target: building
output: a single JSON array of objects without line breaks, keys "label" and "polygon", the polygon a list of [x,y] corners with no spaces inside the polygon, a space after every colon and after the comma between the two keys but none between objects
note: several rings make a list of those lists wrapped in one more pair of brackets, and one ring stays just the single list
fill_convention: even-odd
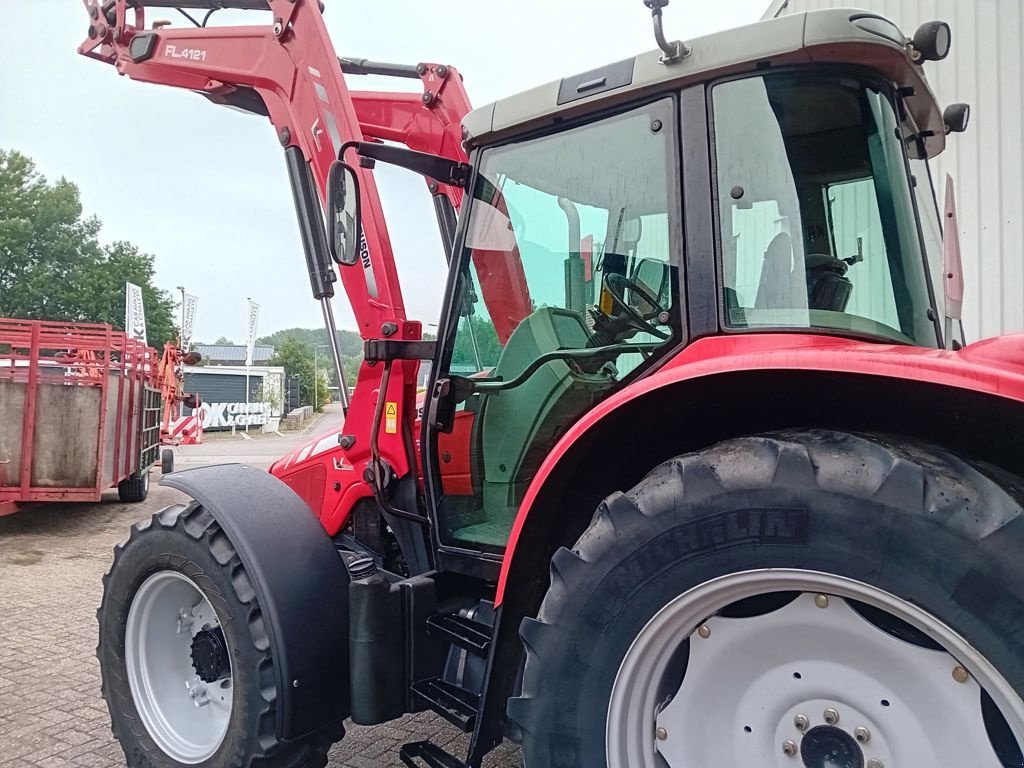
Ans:
[{"label": "building", "polygon": [[964,324],[967,340],[1024,330],[1024,146],[1021,84],[1024,79],[1024,3],[1017,0],[784,0],[774,0],[764,18],[826,8],[858,7],[873,11],[896,22],[909,37],[924,21],[943,20],[952,26],[952,52],[946,61],[926,64],[926,73],[941,105],[964,101],[972,106],[972,120],[967,132],[949,137],[946,151],[931,164],[941,206],[946,173],[954,178],[965,276]]},{"label": "building", "polygon": [[[193,344],[192,348],[201,354],[205,364],[216,366],[244,366],[246,358],[246,347],[242,345],[220,344]],[[256,345],[253,350],[253,365],[267,365],[274,354],[274,347]]]},{"label": "building", "polygon": [[[184,384],[186,392],[198,394],[201,400],[200,411],[203,417],[203,431],[214,431],[246,428],[267,431],[275,430],[280,420],[284,403],[284,368],[279,366],[254,365],[247,368],[243,366],[207,365],[203,366],[186,366],[184,370]],[[249,396],[246,396],[246,381],[249,385]],[[186,408],[184,415],[191,415],[192,411]]]}]

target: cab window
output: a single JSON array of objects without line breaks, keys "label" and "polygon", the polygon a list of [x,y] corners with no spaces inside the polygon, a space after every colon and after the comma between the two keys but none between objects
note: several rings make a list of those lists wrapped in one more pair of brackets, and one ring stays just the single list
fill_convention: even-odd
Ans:
[{"label": "cab window", "polygon": [[[673,99],[665,99],[630,111],[552,135],[486,150],[481,157],[465,234],[458,323],[452,341],[451,374],[464,377],[472,394],[461,404],[453,434],[440,436],[441,475],[444,493],[439,508],[443,544],[488,551],[503,548],[522,497],[550,449],[579,418],[653,358],[678,335],[675,259],[670,255],[679,235]],[[461,471],[446,474],[445,455]]]}]

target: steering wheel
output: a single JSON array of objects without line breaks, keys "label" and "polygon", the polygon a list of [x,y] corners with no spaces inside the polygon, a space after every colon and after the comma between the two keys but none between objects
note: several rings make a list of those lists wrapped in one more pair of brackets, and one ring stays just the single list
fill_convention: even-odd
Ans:
[{"label": "steering wheel", "polygon": [[[646,332],[658,338],[666,339],[670,336],[658,328],[650,321],[668,314],[667,310],[660,305],[657,297],[653,296],[647,287],[635,280],[614,272],[604,274],[603,285],[615,304],[621,308],[623,317],[629,321],[636,329]],[[644,313],[629,303],[625,298],[627,289],[639,295],[651,308],[649,312]]]}]

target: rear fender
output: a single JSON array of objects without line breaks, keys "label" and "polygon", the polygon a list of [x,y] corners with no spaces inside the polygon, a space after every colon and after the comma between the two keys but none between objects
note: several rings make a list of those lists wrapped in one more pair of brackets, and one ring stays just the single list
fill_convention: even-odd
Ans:
[{"label": "rear fender", "polygon": [[[550,453],[528,489],[515,519],[500,574],[495,604],[501,606],[512,570],[535,563],[532,552],[526,564],[516,556],[534,510],[546,506],[552,491],[583,471],[592,470],[594,452],[636,455],[649,462],[644,472],[670,456],[754,431],[791,427],[825,427],[904,432],[941,443],[945,442],[943,428],[933,430],[931,425],[904,424],[903,410],[924,410],[918,421],[930,419],[939,425],[972,407],[962,402],[972,394],[992,400],[1024,403],[1024,334],[995,338],[972,344],[957,352],[905,346],[893,346],[811,335],[748,334],[711,337],[693,343],[656,373],[625,388],[591,410],[567,432]],[[895,402],[899,405],[889,417],[889,426],[877,427],[871,413]],[[669,445],[672,454],[659,458],[649,446],[653,441]],[[884,403],[859,394],[858,387],[870,387]],[[844,400],[832,389],[844,383],[853,388]],[[652,415],[646,430],[639,428],[638,415]],[[621,422],[626,426],[615,429],[608,426]],[[975,437],[983,431],[973,425]]]},{"label": "rear fender", "polygon": [[295,740],[321,727],[349,716],[348,617],[348,574],[327,533],[311,513],[305,502],[280,480],[261,470],[235,463],[192,469],[163,476],[160,483],[186,493],[204,507],[228,535],[251,579],[267,628],[277,671],[278,735],[283,740]]}]

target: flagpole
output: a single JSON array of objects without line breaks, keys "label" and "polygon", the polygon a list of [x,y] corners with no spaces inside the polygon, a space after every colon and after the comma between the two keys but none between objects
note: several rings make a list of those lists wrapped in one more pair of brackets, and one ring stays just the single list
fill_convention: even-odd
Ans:
[{"label": "flagpole", "polygon": [[246,343],[246,373],[245,386],[246,390],[245,421],[246,432],[245,436],[248,440],[248,428],[251,417],[249,412],[250,406],[250,370],[253,360],[253,356],[256,330],[258,322],[259,305],[252,301],[251,297],[247,297],[248,307],[248,337]]},{"label": "flagpole", "polygon": [[[245,385],[245,395],[246,399],[245,416],[246,421],[245,426],[245,433],[248,434],[249,418],[250,386],[250,377],[251,355],[249,351],[250,343],[247,338],[246,368]],[[249,314],[249,332],[251,337],[252,332],[251,325],[252,301],[250,297],[247,297]]]},{"label": "flagpole", "polygon": [[185,324],[185,287],[179,285],[177,288],[181,295],[181,325],[179,329],[178,343],[180,349],[183,345],[183,339]]}]

